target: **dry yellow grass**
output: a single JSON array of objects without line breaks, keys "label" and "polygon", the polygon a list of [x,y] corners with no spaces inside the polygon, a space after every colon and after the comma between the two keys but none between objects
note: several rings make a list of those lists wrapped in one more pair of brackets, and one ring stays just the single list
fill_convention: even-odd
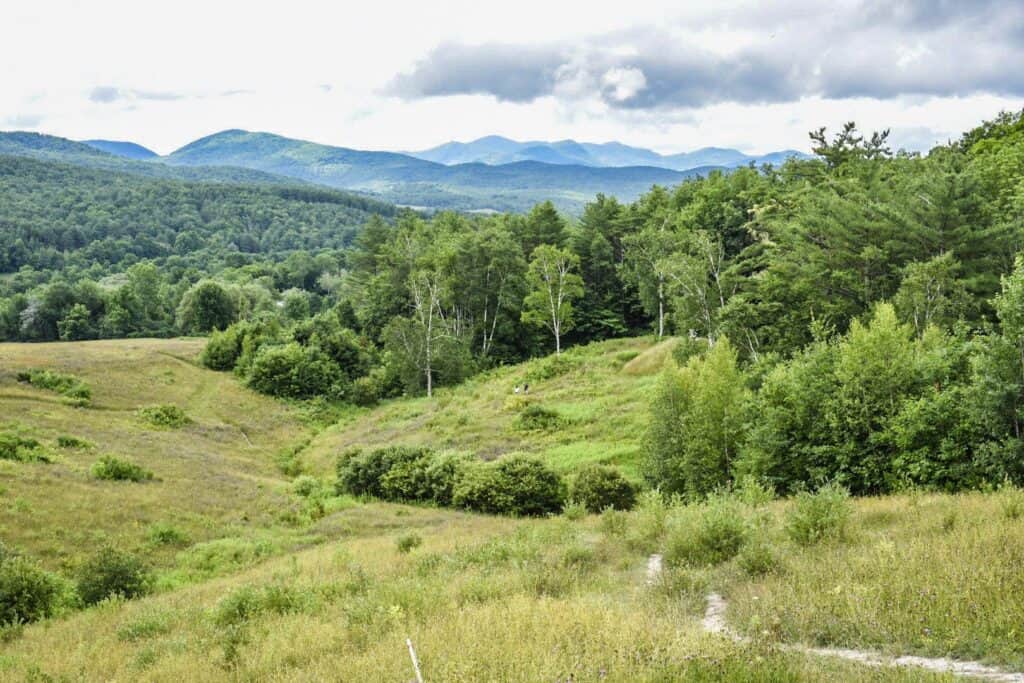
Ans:
[{"label": "dry yellow grass", "polygon": [[[59,344],[0,344],[0,428],[15,428],[51,447],[58,459],[54,464],[27,464],[0,460],[0,533],[5,541],[42,560],[47,566],[61,567],[106,541],[133,547],[143,543],[148,525],[159,522],[173,524],[195,542],[272,525],[288,502],[285,479],[276,469],[273,456],[282,448],[301,439],[309,432],[288,407],[243,388],[232,376],[200,369],[193,362],[204,340],[121,340]],[[50,368],[81,377],[93,390],[89,407],[68,406],[58,395],[15,381],[16,372],[28,368]],[[140,484],[94,480],[88,470],[99,455],[108,453],[131,460],[154,472],[158,481]],[[175,404],[195,421],[180,429],[155,429],[140,421],[135,410],[152,404]],[[92,442],[94,449],[57,449],[54,442],[59,435],[70,435]]]}]

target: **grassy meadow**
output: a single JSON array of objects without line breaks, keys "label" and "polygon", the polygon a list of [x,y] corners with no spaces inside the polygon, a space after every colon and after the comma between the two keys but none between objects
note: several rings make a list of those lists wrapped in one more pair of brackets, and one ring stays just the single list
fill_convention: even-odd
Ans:
[{"label": "grassy meadow", "polygon": [[[568,474],[582,462],[612,462],[638,480],[646,403],[672,344],[635,339],[606,342],[487,373],[428,399],[394,400],[372,409],[352,409],[329,428],[316,427],[302,408],[256,395],[229,374],[207,371],[194,364],[201,340],[148,340],[0,346],[0,430],[37,439],[53,463],[0,460],[0,539],[54,571],[68,572],[100,544],[112,543],[145,557],[158,577],[152,595],[129,601],[115,599],[2,633],[0,680],[107,681],[412,681],[406,638],[413,639],[427,681],[940,681],[950,677],[911,669],[872,668],[800,653],[783,644],[859,647],[892,654],[950,655],[1024,669],[1024,494],[1015,489],[957,495],[918,493],[838,502],[834,519],[815,511],[809,519],[797,500],[774,500],[753,488],[687,506],[644,494],[636,510],[588,515],[573,506],[557,517],[519,519],[331,496],[315,512],[295,489],[300,479],[330,491],[336,455],[352,445],[421,444],[470,452],[489,459],[516,452],[534,453]],[[87,406],[17,380],[19,370],[47,368],[79,377],[92,391]],[[100,481],[89,470],[103,453],[123,458],[154,472],[151,482]],[[749,638],[744,643],[703,631],[701,620],[710,590],[727,598],[729,627]],[[177,405],[191,421],[177,428],[153,426],[138,411],[152,405]],[[558,430],[522,425],[521,414],[530,403],[554,413]],[[666,569],[653,581],[646,575],[648,556],[664,552]],[[61,435],[89,442],[83,449],[58,446]],[[293,453],[291,469],[280,467],[281,453]],[[530,395],[513,395],[512,387],[526,383]]]}]

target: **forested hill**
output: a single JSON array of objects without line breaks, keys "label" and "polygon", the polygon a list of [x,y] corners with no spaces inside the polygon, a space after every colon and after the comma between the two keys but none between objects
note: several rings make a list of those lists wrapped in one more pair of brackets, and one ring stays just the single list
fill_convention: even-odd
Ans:
[{"label": "forested hill", "polygon": [[11,294],[58,277],[72,282],[80,278],[95,279],[122,272],[136,262],[149,259],[181,276],[186,270],[196,276],[264,259],[279,260],[298,250],[316,251],[340,249],[348,244],[359,227],[373,215],[394,216],[396,207],[363,197],[312,186],[241,185],[159,179],[0,154],[0,293]]},{"label": "forested hill", "polygon": [[259,170],[238,167],[218,166],[177,167],[163,163],[157,156],[151,160],[143,160],[139,157],[129,158],[110,149],[109,144],[131,144],[127,143],[107,143],[103,141],[77,142],[60,137],[36,133],[15,131],[17,132],[0,132],[0,154],[67,163],[85,167],[159,178],[205,182],[243,183],[289,185],[304,184],[299,179],[273,175]]},{"label": "forested hill", "polygon": [[255,169],[334,187],[373,192],[388,200],[401,204],[448,209],[525,211],[538,202],[549,200],[561,209],[576,212],[593,194],[604,193],[631,200],[657,184],[676,184],[688,177],[707,174],[713,167],[694,168],[683,172],[647,166],[606,168],[525,161],[493,166],[480,163],[445,165],[398,153],[357,150],[318,144],[271,134],[238,130],[228,130],[195,141],[166,157],[168,163],[184,165],[227,165]]}]

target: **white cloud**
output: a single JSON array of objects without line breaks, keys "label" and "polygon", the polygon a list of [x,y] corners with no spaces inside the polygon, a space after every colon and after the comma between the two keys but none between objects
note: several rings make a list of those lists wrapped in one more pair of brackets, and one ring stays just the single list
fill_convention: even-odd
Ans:
[{"label": "white cloud", "polygon": [[602,84],[609,97],[616,101],[621,102],[632,98],[645,89],[647,85],[646,77],[641,69],[634,67],[616,67],[606,71],[602,77]]}]

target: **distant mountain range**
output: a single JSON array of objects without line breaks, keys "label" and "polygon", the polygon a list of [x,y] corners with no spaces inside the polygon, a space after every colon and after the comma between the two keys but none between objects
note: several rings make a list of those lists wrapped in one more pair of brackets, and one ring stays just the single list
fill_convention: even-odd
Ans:
[{"label": "distant mountain range", "polygon": [[748,155],[731,148],[706,147],[691,152],[669,155],[663,155],[648,149],[611,142],[599,144],[565,140],[553,142],[537,141],[520,142],[499,136],[488,136],[467,143],[449,142],[430,149],[409,154],[418,158],[444,164],[482,163],[496,165],[527,161],[534,161],[551,164],[602,167],[647,166],[683,171],[701,167],[714,166],[733,168],[750,164],[760,165],[764,163],[780,164],[790,157],[809,158],[807,154],[794,150],[784,150],[763,155]]},{"label": "distant mountain range", "polygon": [[143,160],[155,158],[160,155],[147,148],[132,142],[115,141],[105,140],[84,140],[84,144],[88,145],[96,149],[107,152],[113,155],[135,160]]},{"label": "distant mountain range", "polygon": [[654,152],[615,143],[596,145],[566,141],[554,143],[521,143],[494,136],[469,143],[451,143],[416,155],[336,147],[259,132],[227,130],[197,140],[163,157],[135,143],[104,140],[79,142],[36,133],[0,132],[0,154],[22,156],[154,177],[213,182],[319,185],[367,194],[390,203],[424,209],[450,209],[474,211],[526,211],[538,202],[550,199],[563,210],[577,212],[599,192],[631,201],[657,184],[671,186],[691,177],[750,163],[780,163],[790,156],[807,156],[788,151],[753,158],[734,150],[709,148],[682,155],[661,156]]}]

